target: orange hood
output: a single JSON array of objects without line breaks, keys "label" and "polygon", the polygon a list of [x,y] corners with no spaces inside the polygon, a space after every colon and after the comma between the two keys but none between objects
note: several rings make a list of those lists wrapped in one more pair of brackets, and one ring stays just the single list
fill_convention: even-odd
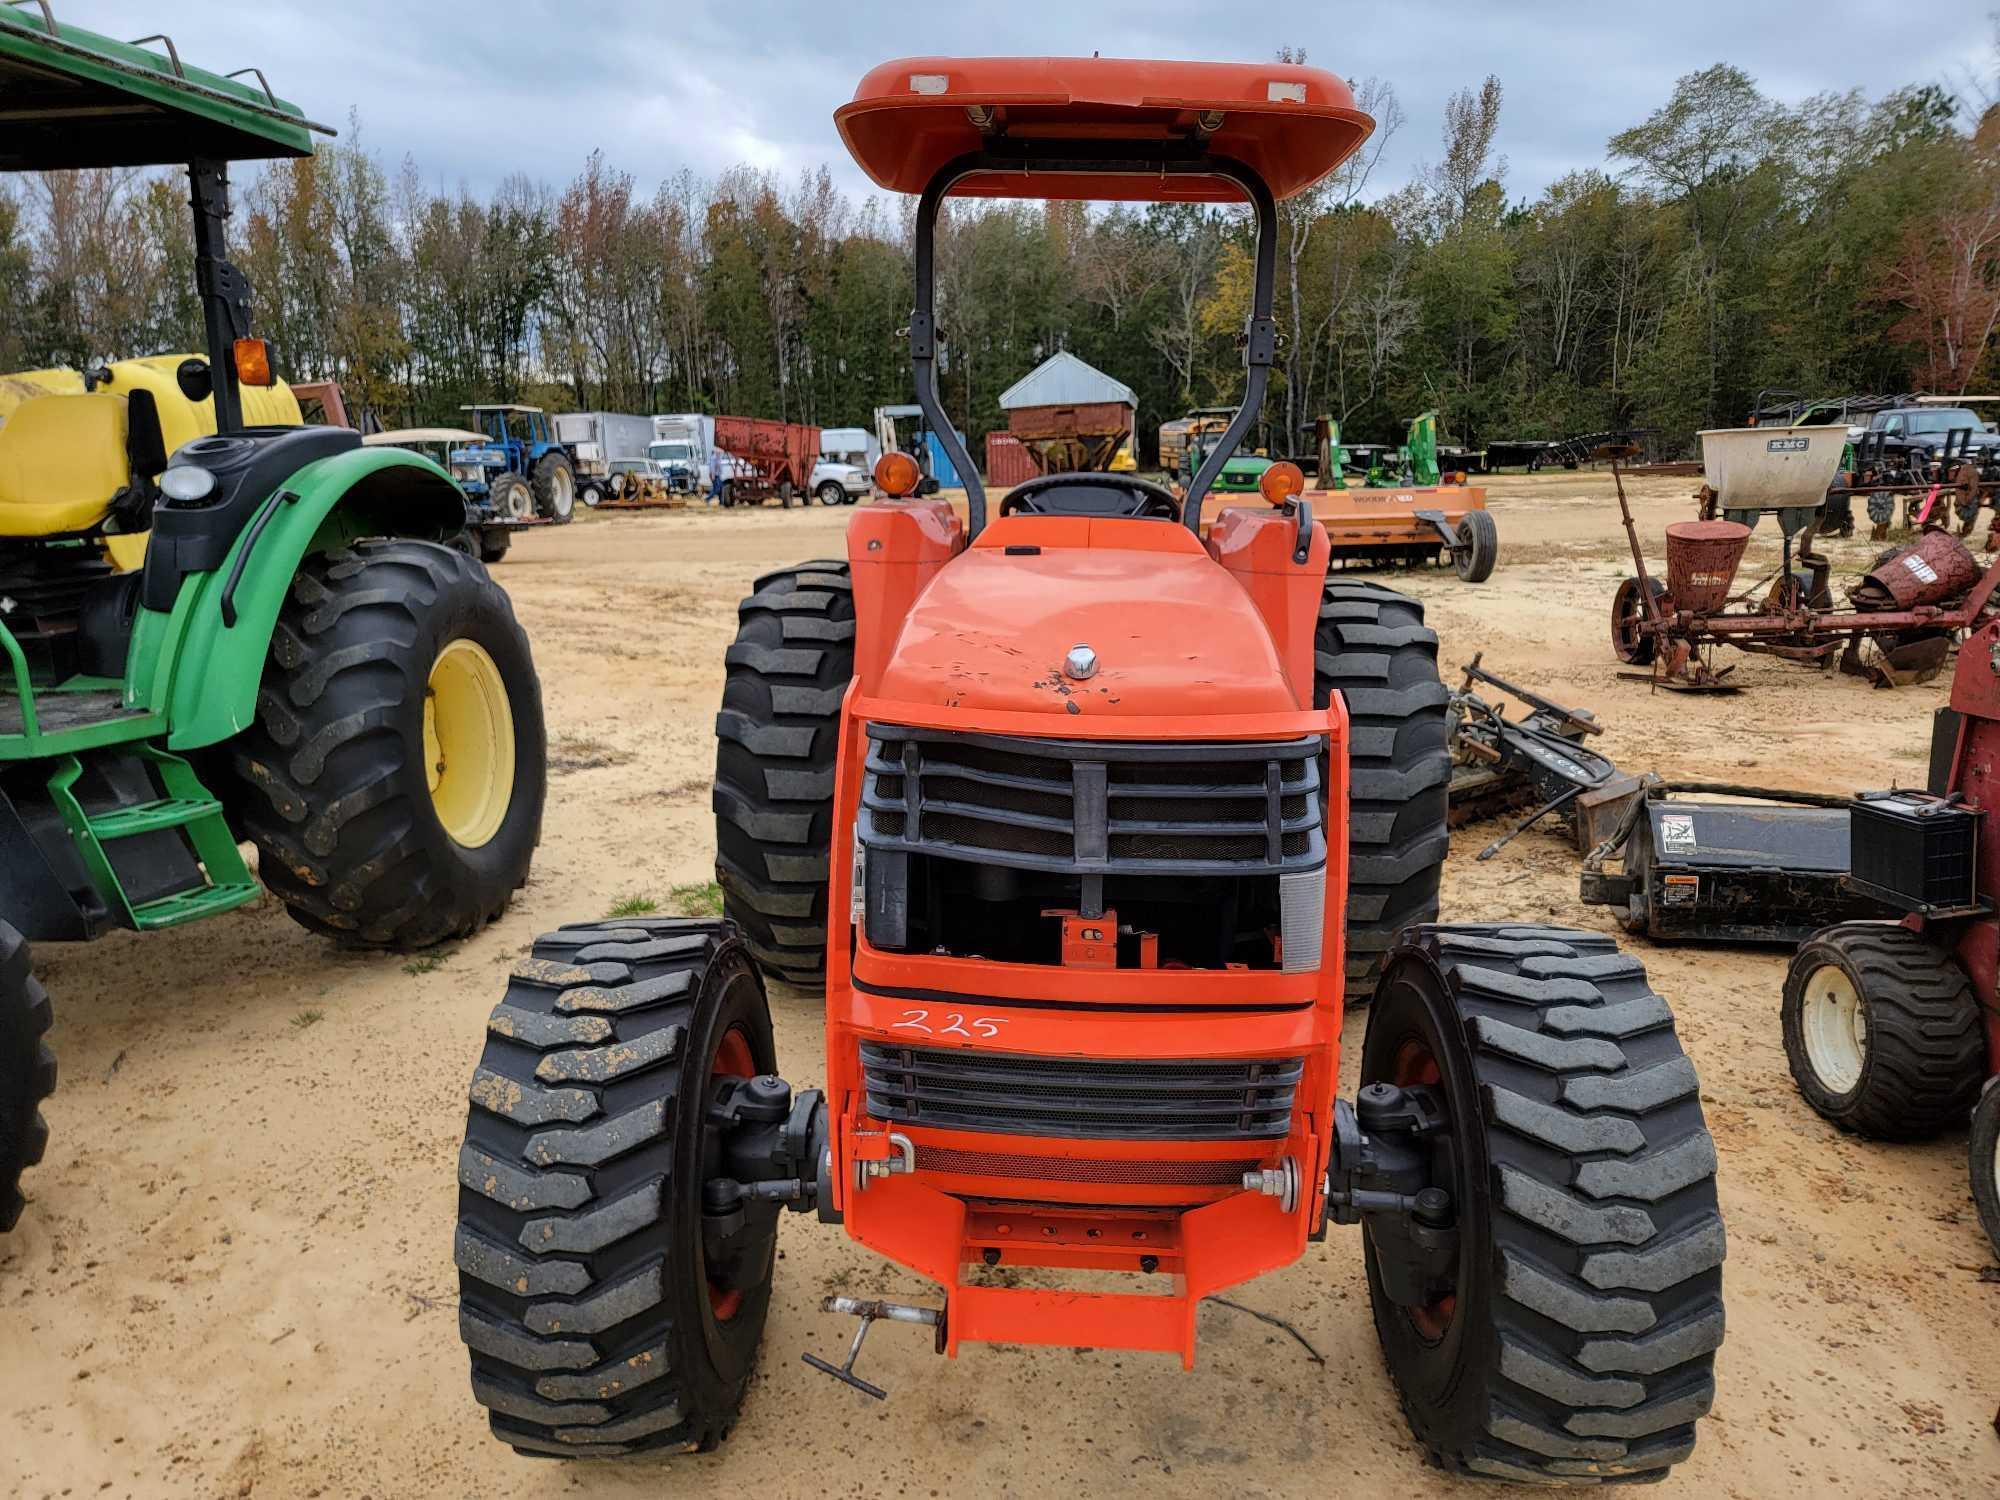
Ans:
[{"label": "orange hood", "polygon": [[[1087,734],[1091,716],[1217,716],[1297,713],[1302,707],[1287,680],[1278,649],[1248,593],[1185,528],[1155,520],[1014,517],[990,524],[971,548],[939,570],[907,615],[876,692],[876,699],[948,710],[1047,714],[1055,719],[1048,732]],[[1078,643],[1096,651],[1100,669],[1086,681],[1071,681],[1061,670],[1065,655]]]}]

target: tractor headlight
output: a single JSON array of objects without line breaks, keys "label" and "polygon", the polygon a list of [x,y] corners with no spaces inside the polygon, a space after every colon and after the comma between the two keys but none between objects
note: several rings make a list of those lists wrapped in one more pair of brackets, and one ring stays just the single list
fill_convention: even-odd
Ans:
[{"label": "tractor headlight", "polygon": [[212,471],[201,466],[184,464],[168,467],[159,480],[159,489],[171,501],[182,504],[194,504],[206,499],[214,492],[217,486],[216,477]]}]

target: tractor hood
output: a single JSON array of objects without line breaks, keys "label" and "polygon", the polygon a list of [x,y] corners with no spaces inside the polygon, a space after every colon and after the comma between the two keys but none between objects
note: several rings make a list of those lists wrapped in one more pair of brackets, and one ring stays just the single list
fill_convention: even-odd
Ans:
[{"label": "tractor hood", "polygon": [[[878,688],[878,699],[952,710],[1048,714],[1050,734],[1088,734],[1091,716],[1212,716],[1295,713],[1303,707],[1288,684],[1279,650],[1247,592],[1183,526],[1157,520],[1020,517],[997,520],[965,553],[944,566],[911,607]],[[1079,645],[1096,654],[1095,674],[1080,678],[1065,673],[1065,658]]]}]

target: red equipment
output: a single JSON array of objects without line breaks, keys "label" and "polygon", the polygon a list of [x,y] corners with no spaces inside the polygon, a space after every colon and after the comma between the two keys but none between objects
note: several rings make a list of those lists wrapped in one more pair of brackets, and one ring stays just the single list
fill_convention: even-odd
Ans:
[{"label": "red equipment", "polygon": [[758,503],[775,495],[787,509],[808,492],[820,441],[820,428],[765,419],[719,416],[715,418],[714,444],[738,462],[724,485],[721,504]]},{"label": "red equipment", "polygon": [[1926,1139],[1972,1121],[1969,1161],[1972,1193],[1985,1234],[2000,1254],[2000,888],[2000,693],[2000,620],[1979,628],[1960,649],[1948,708],[1938,711],[1928,793],[1862,794],[1855,804],[1851,854],[1855,879],[1869,895],[1909,912],[1900,922],[1847,922],[1814,933],[1790,963],[1783,996],[1784,1037],[1790,1068],[1803,1097],[1823,1116],[1847,1131],[1890,1140]]},{"label": "red equipment", "polygon": [[[1558,1484],[1661,1475],[1691,1450],[1723,1331],[1714,1150],[1668,1006],[1607,937],[1535,925],[1436,926],[1450,764],[1435,641],[1418,604],[1377,585],[1328,578],[1329,542],[1290,463],[1204,527],[1202,497],[1255,419],[1275,356],[1276,199],[1330,172],[1370,128],[1338,77],[1301,66],[918,59],[877,68],[837,118],[856,159],[885,188],[918,192],[910,337],[916,397],[966,490],[964,515],[920,489],[909,457],[885,454],[876,475],[888,499],[853,514],[845,556],[764,574],[742,606],[717,725],[717,870],[727,921],[622,919],[545,936],[492,1018],[460,1167],[461,1325],[496,1435],[531,1453],[712,1447],[736,1419],[770,1308],[780,1210],[811,1211],[938,1286],[942,1307],[831,1299],[862,1322],[845,1364],[807,1362],[873,1397],[854,1367],[864,1332],[881,1319],[931,1328],[941,1354],[975,1341],[1157,1351],[1192,1365],[1202,1300],[1295,1259],[1334,1222],[1361,1228],[1377,1332],[1416,1436],[1454,1472]],[[1130,473],[1049,473],[1013,488],[997,511],[938,402],[933,258],[940,203],[951,192],[1249,202],[1257,228],[1243,403],[1181,497]],[[763,973],[825,990],[825,1095],[777,1078]],[[1337,1098],[1343,1012],[1372,1002],[1355,1099]]]}]

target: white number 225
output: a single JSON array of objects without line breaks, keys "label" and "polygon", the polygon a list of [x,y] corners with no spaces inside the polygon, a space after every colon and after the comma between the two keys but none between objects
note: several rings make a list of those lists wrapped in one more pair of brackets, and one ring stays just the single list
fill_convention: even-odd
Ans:
[{"label": "white number 225", "polygon": [[960,1012],[943,1012],[943,1024],[934,1026],[932,1022],[933,1012],[923,1009],[905,1010],[902,1017],[889,1029],[906,1029],[920,1034],[988,1039],[998,1037],[1004,1018],[973,1017],[969,1020]]}]

